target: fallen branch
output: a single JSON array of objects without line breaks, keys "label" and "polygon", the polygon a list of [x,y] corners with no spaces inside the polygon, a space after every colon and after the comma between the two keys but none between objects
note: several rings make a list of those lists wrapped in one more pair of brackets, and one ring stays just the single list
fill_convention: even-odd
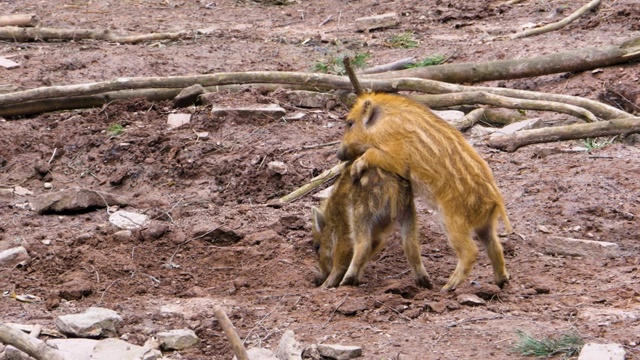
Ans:
[{"label": "fallen branch", "polygon": [[618,119],[587,124],[577,124],[571,125],[519,131],[512,134],[500,134],[498,129],[488,140],[487,145],[491,147],[512,152],[521,147],[532,144],[589,138],[591,137],[608,136],[640,132],[640,117],[632,117],[628,118]]},{"label": "fallen branch", "polygon": [[19,330],[4,324],[0,324],[0,342],[6,345],[10,345],[26,353],[37,360],[64,360],[65,358],[64,354],[58,350],[48,345],[44,342],[34,337],[31,337]]},{"label": "fallen branch", "polygon": [[213,308],[214,314],[219,324],[225,333],[230,343],[237,360],[249,360],[247,352],[240,338],[235,330],[233,325],[222,308],[218,305],[214,305]]},{"label": "fallen branch", "polygon": [[472,111],[467,114],[461,119],[457,121],[451,123],[451,125],[458,129],[458,130],[463,131],[471,127],[478,122],[485,118],[485,108],[479,108]]},{"label": "fallen branch", "polygon": [[0,16],[0,27],[9,26],[28,27],[32,27],[37,25],[39,21],[38,17],[34,14],[12,14],[10,15],[6,15]]},{"label": "fallen branch", "polygon": [[113,34],[109,29],[60,29],[40,27],[34,28],[23,28],[12,26],[0,27],[0,40],[20,42],[35,41],[47,41],[58,40],[67,41],[87,39],[102,40],[126,44],[133,44],[147,41],[168,40],[179,40],[187,37],[188,32],[184,31],[169,33],[158,33],[131,35],[119,35]]},{"label": "fallen branch", "polygon": [[589,122],[594,122],[598,121],[597,117],[583,108],[573,105],[550,101],[534,100],[512,98],[480,91],[475,92],[470,92],[454,93],[434,95],[419,95],[413,96],[413,98],[428,105],[430,107],[449,107],[459,105],[482,104],[514,109],[553,111],[567,114],[575,116]]},{"label": "fallen branch", "polygon": [[387,72],[366,76],[370,78],[383,79],[414,77],[456,83],[473,83],[496,80],[504,80],[539,76],[543,75],[567,72],[576,72],[614,65],[640,59],[640,38],[636,38],[619,45],[611,45],[594,48],[587,48],[522,59],[490,61],[475,63],[458,63],[438,65]]},{"label": "fallen branch", "polygon": [[601,0],[592,0],[587,4],[580,8],[576,11],[563,19],[557,22],[548,24],[544,26],[523,31],[517,33],[510,36],[511,39],[517,39],[540,34],[556,30],[561,28],[572,22],[587,12],[592,10],[596,8],[601,4]]},{"label": "fallen branch", "polygon": [[343,162],[339,164],[317,176],[310,180],[310,182],[300,187],[294,191],[287,195],[286,195],[278,200],[282,203],[287,203],[292,202],[305,195],[321,185],[326,182],[332,179],[341,173],[347,163]]},{"label": "fallen branch", "polygon": [[411,65],[415,63],[415,58],[411,57],[407,58],[401,59],[391,63],[379,65],[364,69],[358,72],[360,74],[370,74],[386,72],[391,71],[404,69]]},{"label": "fallen branch", "polygon": [[[197,83],[212,91],[223,91],[236,88],[240,89],[244,86],[265,87],[281,86],[291,88],[321,91],[336,89],[352,91],[352,85],[347,78],[334,75],[287,72],[246,72],[244,73],[225,73],[189,76],[134,78],[122,78],[104,82],[74,85],[44,87],[4,94],[0,94],[0,116],[23,116],[48,111],[70,109],[83,107],[100,106],[112,100],[139,97],[146,97],[150,100],[164,100],[173,98],[182,89]],[[439,94],[480,91],[510,97],[535,100],[546,100],[570,104],[584,108],[598,117],[605,119],[624,118],[632,115],[611,106],[581,97],[502,88],[466,86],[424,79],[410,78],[398,79],[364,79],[363,82],[369,90],[386,92],[409,91]]]}]

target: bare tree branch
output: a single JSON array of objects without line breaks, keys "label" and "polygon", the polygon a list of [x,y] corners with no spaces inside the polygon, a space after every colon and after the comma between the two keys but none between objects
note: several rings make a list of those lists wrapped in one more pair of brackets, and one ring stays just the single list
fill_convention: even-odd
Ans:
[{"label": "bare tree branch", "polygon": [[32,27],[38,24],[39,20],[35,14],[12,14],[10,15],[6,15],[0,16],[0,27],[9,26]]},{"label": "bare tree branch", "polygon": [[580,139],[593,137],[619,135],[620,134],[640,132],[640,118],[636,117],[629,117],[631,118],[617,119],[587,124],[577,124],[571,125],[519,131],[512,134],[500,134],[499,131],[493,134],[489,139],[487,143],[488,146],[512,152],[521,147],[532,144],[541,143]]},{"label": "bare tree branch", "polygon": [[596,8],[601,4],[601,0],[592,0],[587,4],[582,7],[573,13],[561,20],[557,22],[551,23],[541,27],[530,29],[511,35],[510,38],[513,39],[521,38],[540,34],[556,30],[561,28],[572,22],[587,12],[592,10]]},{"label": "bare tree branch", "polygon": [[26,353],[37,360],[65,360],[64,354],[55,348],[49,346],[44,342],[34,337],[28,335],[19,330],[4,324],[0,324],[0,342],[6,345],[10,345]]},{"label": "bare tree branch", "polygon": [[[408,69],[368,75],[367,78],[385,79],[396,78],[407,78],[414,77],[456,83],[473,83],[496,80],[501,80],[532,77],[549,74],[568,72],[575,72],[604,67],[640,59],[640,38],[635,38],[620,45],[611,45],[594,48],[586,48],[523,59],[503,60],[472,63],[455,63]],[[365,81],[361,78],[361,82]]]},{"label": "bare tree branch", "polygon": [[419,95],[413,96],[413,98],[426,104],[430,107],[449,107],[459,105],[483,104],[514,109],[532,110],[553,111],[567,114],[575,116],[589,122],[594,122],[598,121],[597,117],[583,108],[573,105],[550,101],[521,99],[502,96],[480,91],[472,92],[453,93],[433,95]]},{"label": "bare tree branch", "polygon": [[170,33],[159,33],[128,35],[119,35],[113,34],[109,29],[59,29],[42,27],[30,28],[24,28],[12,26],[0,27],[0,40],[13,41],[17,42],[63,40],[66,41],[86,39],[102,40],[114,42],[131,44],[148,41],[167,40],[176,40],[186,38],[189,33],[185,31]]}]

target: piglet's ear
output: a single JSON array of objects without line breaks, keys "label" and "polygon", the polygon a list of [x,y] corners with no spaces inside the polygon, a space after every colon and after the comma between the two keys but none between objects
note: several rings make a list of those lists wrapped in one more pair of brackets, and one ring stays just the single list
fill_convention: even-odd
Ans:
[{"label": "piglet's ear", "polygon": [[379,119],[381,110],[376,106],[369,99],[364,101],[363,108],[363,123],[365,127],[370,127],[374,125]]},{"label": "piglet's ear", "polygon": [[312,221],[314,230],[318,232],[322,232],[323,228],[324,228],[326,223],[324,215],[321,210],[316,207],[312,207]]}]

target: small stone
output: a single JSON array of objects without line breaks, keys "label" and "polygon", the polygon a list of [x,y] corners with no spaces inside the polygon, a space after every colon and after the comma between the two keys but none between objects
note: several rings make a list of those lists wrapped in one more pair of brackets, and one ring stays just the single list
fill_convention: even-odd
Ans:
[{"label": "small stone", "polygon": [[169,114],[167,122],[169,130],[177,128],[186,124],[190,123],[191,118],[191,114]]},{"label": "small stone", "polygon": [[115,226],[121,229],[125,229],[130,230],[137,229],[143,227],[149,221],[149,217],[146,215],[128,211],[121,210],[117,211],[110,215],[109,222]]},{"label": "small stone", "polygon": [[544,225],[538,225],[537,228],[537,230],[541,232],[546,234],[550,234],[551,233],[551,229],[550,231],[549,228]]},{"label": "small stone", "polygon": [[20,64],[4,57],[0,56],[0,66],[1,66],[6,69],[10,69],[21,66],[20,65]]},{"label": "small stone", "polygon": [[90,338],[103,337],[112,337],[116,336],[116,331],[115,326],[124,320],[117,312],[106,308],[90,307],[84,313],[67,315],[60,316],[54,320],[55,324],[62,333],[77,337],[86,337]]},{"label": "small stone", "polygon": [[161,349],[166,350],[182,350],[197,344],[201,341],[197,336],[193,330],[187,329],[177,329],[155,334],[160,344]]},{"label": "small stone", "polygon": [[26,188],[19,186],[15,186],[14,189],[14,194],[21,196],[33,195],[33,192]]},{"label": "small stone", "polygon": [[119,241],[123,241],[127,240],[131,238],[133,234],[131,230],[121,230],[116,232],[112,235],[115,240]]},{"label": "small stone", "polygon": [[544,253],[551,255],[557,255],[583,257],[600,257],[615,258],[620,255],[619,245],[615,243],[599,241],[572,238],[564,237],[552,236],[543,240],[541,245],[544,247]]},{"label": "small stone", "polygon": [[49,190],[53,188],[53,184],[50,182],[45,182],[43,185],[44,189],[45,189]]},{"label": "small stone", "polygon": [[578,360],[625,360],[626,352],[621,344],[612,343],[608,344],[586,343],[582,349],[579,355]]},{"label": "small stone", "polygon": [[287,173],[287,168],[286,164],[280,161],[272,161],[267,164],[267,167],[271,170],[278,174],[282,175]]},{"label": "small stone", "polygon": [[361,32],[364,31],[368,31],[380,28],[389,27],[393,27],[399,25],[399,20],[397,15],[394,11],[389,13],[367,17],[362,17],[355,20],[356,29]]},{"label": "small stone", "polygon": [[196,135],[198,139],[203,140],[204,140],[209,138],[210,134],[209,132],[197,132]]},{"label": "small stone", "polygon": [[362,348],[358,346],[348,346],[333,344],[318,344],[317,348],[321,356],[327,357],[332,359],[341,360],[347,360],[356,358],[362,356]]},{"label": "small stone", "polygon": [[461,294],[457,296],[457,301],[462,305],[471,306],[475,306],[486,305],[486,302],[475,294]]},{"label": "small stone", "polygon": [[197,102],[200,95],[205,93],[205,90],[203,86],[199,84],[195,84],[185,88],[175,97],[173,101],[174,107],[185,107],[193,105]]},{"label": "small stone", "polygon": [[275,352],[276,357],[280,360],[302,360],[302,353],[304,349],[300,343],[296,341],[294,332],[291,330],[286,330],[282,336],[277,348]]},{"label": "small stone", "polygon": [[28,254],[27,249],[21,246],[16,247],[12,248],[0,252],[0,267],[5,268],[15,267],[19,264],[30,260],[30,256]]}]

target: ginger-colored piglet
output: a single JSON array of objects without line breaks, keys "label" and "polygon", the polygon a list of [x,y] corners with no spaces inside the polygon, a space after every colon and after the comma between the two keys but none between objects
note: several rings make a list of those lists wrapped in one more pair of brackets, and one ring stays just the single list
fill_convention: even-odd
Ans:
[{"label": "ginger-colored piglet", "polygon": [[478,249],[471,237],[473,231],[485,246],[492,264],[496,284],[501,287],[510,280],[505,265],[502,247],[496,233],[498,218],[502,218],[506,231],[512,232],[501,194],[496,185],[491,171],[487,164],[463,137],[461,133],[424,106],[403,96],[378,93],[360,95],[346,119],[347,129],[338,152],[340,160],[352,160],[351,175],[356,180],[370,168],[379,168],[411,180],[413,192],[426,198],[440,215],[449,241],[457,256],[458,263],[443,291],[455,289],[468,276],[477,257]]},{"label": "ginger-colored piglet", "polygon": [[422,262],[416,227],[416,212],[410,182],[394,174],[374,168],[364,171],[356,182],[350,175],[350,163],[341,174],[330,197],[322,204],[320,209],[313,207],[312,212],[314,245],[318,253],[318,275],[315,283],[328,287],[336,287],[340,285],[357,285],[360,281],[365,265],[384,245],[387,232],[391,230],[395,223],[400,226],[403,248],[411,267],[415,280],[419,286],[431,288],[431,283]]}]

